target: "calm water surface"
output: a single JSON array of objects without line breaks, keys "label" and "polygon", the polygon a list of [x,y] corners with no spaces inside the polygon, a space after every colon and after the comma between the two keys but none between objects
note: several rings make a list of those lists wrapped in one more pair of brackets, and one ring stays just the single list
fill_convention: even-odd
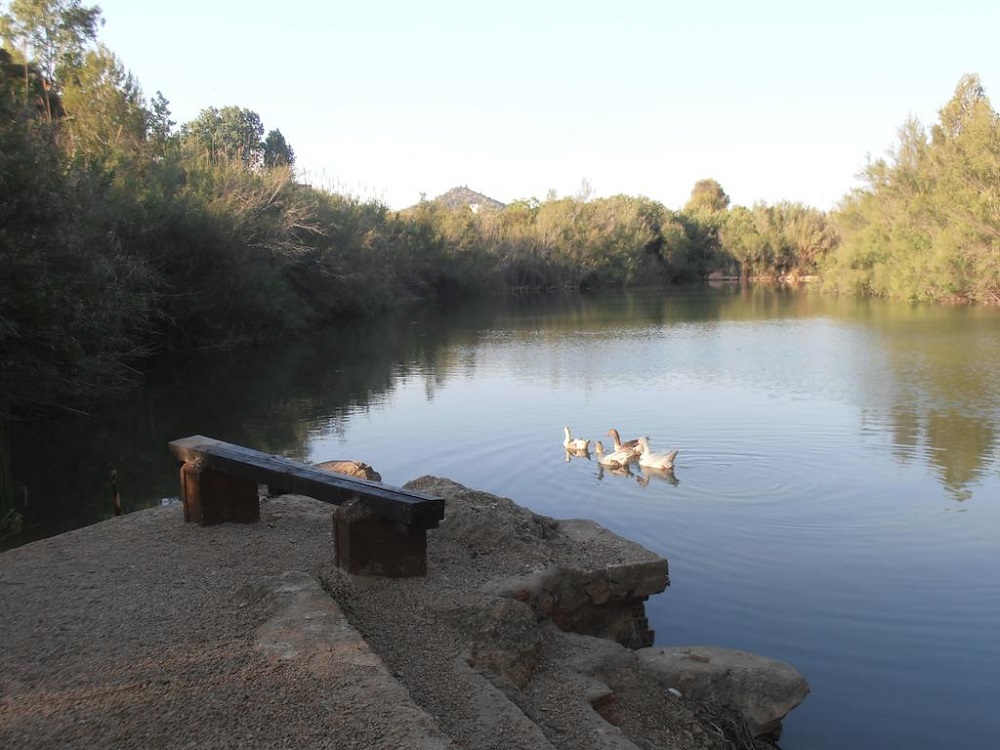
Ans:
[{"label": "calm water surface", "polygon": [[[549,516],[591,518],[665,556],[670,560],[672,587],[646,605],[660,644],[714,644],[760,652],[792,662],[812,685],[812,695],[787,718],[782,745],[787,750],[826,748],[993,748],[1000,729],[995,707],[1000,669],[1000,480],[997,439],[1000,426],[1000,311],[843,300],[771,289],[722,289],[654,295],[566,298],[478,305],[458,312],[417,314],[318,333],[307,344],[276,346],[162,362],[146,387],[100,418],[20,427],[14,454],[15,469],[29,486],[28,533],[48,535],[110,516],[109,466],[117,466],[127,511],[150,506],[176,494],[176,470],[164,446],[169,439],[200,433],[310,461],[352,457],[370,462],[390,484],[433,473],[510,498]],[[655,449],[680,449],[674,477],[611,474],[587,459],[567,460],[561,445],[564,424],[577,436],[601,440],[612,426],[628,438],[648,434]]]}]

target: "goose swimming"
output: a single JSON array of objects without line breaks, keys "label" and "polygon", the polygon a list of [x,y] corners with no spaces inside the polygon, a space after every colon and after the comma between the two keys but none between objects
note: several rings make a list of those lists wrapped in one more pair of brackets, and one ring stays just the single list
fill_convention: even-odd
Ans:
[{"label": "goose swimming", "polygon": [[623,442],[620,437],[618,430],[612,427],[607,434],[613,438],[614,446],[614,451],[625,450],[630,450],[637,455],[641,452],[641,447],[638,439],[633,439]]},{"label": "goose swimming", "polygon": [[621,468],[627,466],[630,461],[634,460],[634,454],[629,451],[617,451],[607,454],[604,453],[604,447],[601,441],[595,442],[595,453],[599,464],[611,468]]},{"label": "goose swimming", "polygon": [[647,437],[640,437],[638,440],[641,447],[641,452],[639,456],[639,465],[643,467],[648,467],[656,469],[671,469],[674,464],[674,460],[679,450],[674,450],[667,452],[655,452],[650,449],[649,443]]},{"label": "goose swimming", "polygon": [[576,451],[589,451],[590,441],[580,438],[573,439],[569,425],[564,427],[565,438],[563,444],[567,450]]}]

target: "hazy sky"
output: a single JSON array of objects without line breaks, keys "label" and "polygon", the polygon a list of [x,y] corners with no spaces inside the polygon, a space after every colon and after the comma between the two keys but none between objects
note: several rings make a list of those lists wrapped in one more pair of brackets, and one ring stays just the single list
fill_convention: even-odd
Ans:
[{"label": "hazy sky", "polygon": [[98,0],[106,22],[99,36],[138,79],[147,97],[162,90],[178,123],[190,121],[205,107],[235,105],[257,111],[267,130],[278,128],[296,152],[300,177],[316,185],[365,198],[377,197],[397,209],[463,184],[499,200],[576,194],[586,179],[597,196],[644,195],[680,209],[697,179],[717,179],[737,205],[790,200],[830,209],[852,186],[868,155],[880,156],[897,142],[897,129],[912,115],[929,126],[964,73],[979,73],[987,93],[1000,107],[1000,2],[843,0],[838,2],[756,0],[692,2],[610,0],[462,2],[445,1],[199,0]]}]

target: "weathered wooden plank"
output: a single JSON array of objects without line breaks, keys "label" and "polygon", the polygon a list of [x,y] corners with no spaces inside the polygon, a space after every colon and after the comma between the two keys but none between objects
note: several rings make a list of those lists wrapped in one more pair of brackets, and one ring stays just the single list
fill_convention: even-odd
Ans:
[{"label": "weathered wooden plank", "polygon": [[200,458],[213,470],[265,484],[281,491],[305,495],[324,502],[339,505],[355,497],[364,497],[367,506],[380,516],[418,528],[436,528],[444,515],[444,500],[430,495],[359,478],[347,477],[305,465],[282,456],[274,455],[200,435],[196,435],[169,442],[170,450],[179,461],[185,462]]}]

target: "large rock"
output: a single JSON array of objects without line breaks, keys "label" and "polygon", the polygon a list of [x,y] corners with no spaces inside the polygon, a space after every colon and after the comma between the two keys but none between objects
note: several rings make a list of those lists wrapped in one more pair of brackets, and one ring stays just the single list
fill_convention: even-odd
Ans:
[{"label": "large rock", "polygon": [[332,460],[313,464],[315,468],[338,473],[353,477],[374,481],[381,482],[381,475],[366,463],[356,460]]},{"label": "large rock", "polygon": [[611,639],[631,648],[639,648],[653,644],[654,634],[649,627],[644,604],[649,595],[664,590],[668,584],[667,561],[661,558],[609,565],[603,568],[559,564],[537,569],[528,574],[496,579],[483,588],[487,593],[523,601],[530,605],[540,619],[551,619],[561,630]]},{"label": "large rock", "polygon": [[753,736],[779,736],[782,719],[805,699],[810,689],[805,679],[791,665],[778,660],[747,652],[710,646],[685,646],[680,647],[653,647],[641,649],[637,652],[642,667],[655,675],[663,686],[677,690],[686,698],[701,702],[714,702],[734,709],[744,717]]},{"label": "large rock", "polygon": [[[379,482],[383,481],[381,475],[371,466],[363,461],[355,460],[333,460],[312,464],[313,468],[341,474],[346,476]],[[274,497],[288,494],[288,490],[276,486],[262,485],[262,498]]]},{"label": "large rock", "polygon": [[466,488],[445,478],[423,477],[406,486],[447,499],[447,512],[443,523],[429,536],[429,544],[451,541],[460,543],[475,559],[489,560],[496,576],[482,586],[482,592],[493,597],[509,598],[528,604],[538,620],[552,620],[561,630],[612,639],[632,649],[652,645],[654,635],[646,618],[644,601],[669,586],[667,560],[589,520],[558,520],[534,513],[509,499]]}]

